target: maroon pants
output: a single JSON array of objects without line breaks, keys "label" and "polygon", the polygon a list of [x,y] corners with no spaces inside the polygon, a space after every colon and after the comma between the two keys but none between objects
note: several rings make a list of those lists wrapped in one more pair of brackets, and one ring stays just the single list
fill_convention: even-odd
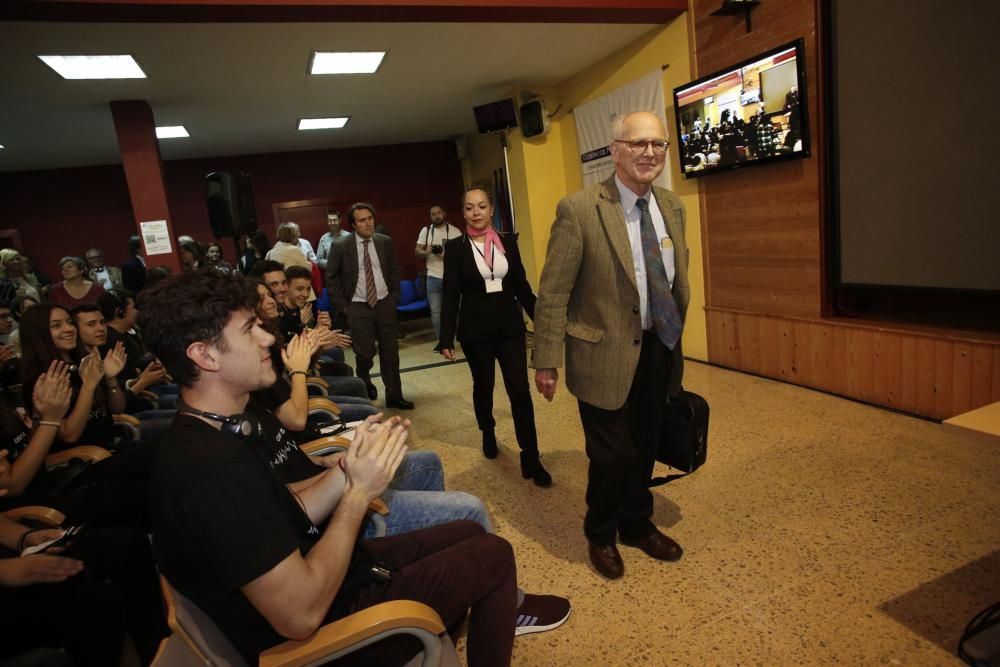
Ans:
[{"label": "maroon pants", "polygon": [[[450,630],[457,632],[471,607],[467,652],[469,667],[508,667],[511,659],[517,604],[516,569],[512,548],[504,539],[485,532],[480,524],[470,521],[456,521],[391,537],[373,539],[364,543],[365,549],[378,561],[394,570],[391,582],[368,586],[362,589],[350,606],[351,613],[386,601],[406,599],[425,603],[436,611]],[[395,636],[350,655],[337,664],[395,665],[404,663],[420,650],[420,643],[412,638]]]}]

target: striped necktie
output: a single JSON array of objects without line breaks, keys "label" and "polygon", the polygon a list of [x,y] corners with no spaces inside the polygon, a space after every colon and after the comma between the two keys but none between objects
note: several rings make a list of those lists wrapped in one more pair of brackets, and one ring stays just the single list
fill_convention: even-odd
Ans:
[{"label": "striped necktie", "polygon": [[640,224],[640,232],[642,249],[645,262],[650,311],[657,336],[670,350],[674,349],[681,336],[683,326],[676,303],[672,296],[669,283],[663,263],[660,247],[649,210],[648,201],[640,197],[635,204],[641,211]]},{"label": "striped necktie", "polygon": [[377,292],[376,288],[372,262],[369,252],[369,248],[370,240],[363,240],[364,250],[364,258],[363,262],[365,278],[366,300],[369,306],[374,308],[377,302]]}]

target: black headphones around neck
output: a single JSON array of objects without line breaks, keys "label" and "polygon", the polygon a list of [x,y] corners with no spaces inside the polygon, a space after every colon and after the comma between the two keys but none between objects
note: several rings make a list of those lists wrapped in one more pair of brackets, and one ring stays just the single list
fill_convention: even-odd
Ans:
[{"label": "black headphones around neck", "polygon": [[177,409],[179,413],[196,415],[222,424],[220,430],[245,442],[253,442],[262,435],[262,427],[259,421],[251,415],[244,413],[228,416],[224,416],[209,412],[202,411],[192,407],[179,400]]}]

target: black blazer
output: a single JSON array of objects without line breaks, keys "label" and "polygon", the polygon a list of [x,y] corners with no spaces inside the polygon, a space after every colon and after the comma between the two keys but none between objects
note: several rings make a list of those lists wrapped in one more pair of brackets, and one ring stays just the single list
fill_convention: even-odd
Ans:
[{"label": "black blazer", "polygon": [[488,294],[476,262],[472,243],[466,234],[445,243],[443,290],[440,337],[438,349],[454,349],[454,337],[463,342],[477,342],[502,338],[522,337],[525,331],[521,307],[533,320],[536,297],[528,283],[515,236],[511,234],[500,234],[509,270],[502,282],[502,291]]},{"label": "black blazer", "polygon": [[[327,264],[327,283],[328,293],[331,303],[338,312],[346,312],[347,305],[351,302],[358,283],[358,272],[359,268],[355,233],[332,241]],[[398,303],[400,284],[400,267],[395,256],[392,241],[388,236],[375,233],[372,237],[374,247],[390,297],[394,297]]]}]

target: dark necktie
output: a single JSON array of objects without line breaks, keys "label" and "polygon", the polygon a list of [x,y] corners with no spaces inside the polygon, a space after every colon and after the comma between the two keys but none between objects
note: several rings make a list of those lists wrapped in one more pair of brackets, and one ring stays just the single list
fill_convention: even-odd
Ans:
[{"label": "dark necktie", "polygon": [[640,197],[635,204],[640,210],[640,232],[642,249],[645,262],[650,311],[657,335],[663,344],[673,351],[681,336],[682,324],[678,308],[672,296],[668,279],[662,260],[660,247],[646,200]]},{"label": "dark necktie", "polygon": [[374,308],[377,302],[377,293],[372,263],[369,251],[370,240],[363,240],[364,250],[364,258],[363,262],[365,278],[366,300],[369,306]]}]

